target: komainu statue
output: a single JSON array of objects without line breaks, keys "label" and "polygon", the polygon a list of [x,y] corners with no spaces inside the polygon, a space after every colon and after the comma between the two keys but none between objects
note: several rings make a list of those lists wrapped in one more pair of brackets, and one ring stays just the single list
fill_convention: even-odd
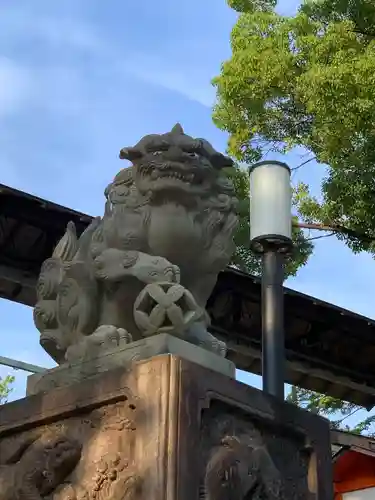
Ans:
[{"label": "komainu statue", "polygon": [[178,123],[168,134],[144,136],[134,147],[121,149],[120,158],[131,161],[130,166],[121,170],[105,190],[106,202],[103,217],[95,218],[78,239],[74,223],[69,223],[65,234],[56,247],[52,256],[43,263],[37,287],[38,301],[34,311],[34,321],[41,334],[41,345],[59,363],[82,356],[89,346],[96,346],[125,344],[159,333],[169,333],[221,355],[226,356],[226,346],[207,331],[209,320],[205,307],[220,272],[228,263],[234,250],[233,235],[238,223],[233,186],[224,173],[224,168],[232,166],[232,160],[217,152],[207,141],[186,136]]}]

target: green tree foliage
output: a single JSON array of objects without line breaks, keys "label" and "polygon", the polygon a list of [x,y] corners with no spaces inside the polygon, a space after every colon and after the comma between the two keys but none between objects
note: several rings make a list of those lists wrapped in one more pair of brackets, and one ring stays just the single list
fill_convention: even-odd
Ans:
[{"label": "green tree foliage", "polygon": [[302,7],[302,11],[307,14],[310,18],[319,22],[323,22],[327,24],[333,21],[338,22],[344,20],[348,20],[352,22],[354,26],[354,30],[358,33],[371,37],[375,36],[375,10],[373,0],[332,0],[316,1],[306,0]]},{"label": "green tree foliage", "polygon": [[[231,35],[232,57],[223,63],[220,74],[213,81],[217,91],[217,101],[213,117],[215,124],[229,134],[228,152],[240,162],[250,164],[261,159],[265,150],[284,153],[299,145],[306,148],[319,163],[325,166],[327,172],[318,197],[312,196],[307,185],[301,184],[295,187],[294,203],[300,221],[319,227],[333,228],[338,236],[355,252],[363,250],[375,253],[375,130],[373,122],[375,114],[375,0],[305,0],[295,16],[283,16],[275,13],[275,0],[228,0],[229,6],[240,13]],[[333,426],[346,429],[349,416],[356,414],[360,408],[342,401],[301,389],[294,389],[288,398],[300,406],[330,418]],[[238,234],[236,259],[244,261],[245,268],[259,272],[259,261],[248,252],[242,236],[249,231],[244,217]],[[358,424],[352,431],[360,433],[371,433],[371,426],[375,418],[371,416]],[[296,259],[292,273],[299,267]],[[241,183],[246,181],[237,174]],[[313,164],[306,162],[306,168]]]},{"label": "green tree foliage", "polygon": [[318,162],[327,166],[327,174],[323,182],[320,196],[314,199],[306,185],[297,185],[296,194],[299,216],[306,222],[327,226],[338,230],[338,234],[354,251],[367,250],[373,252],[375,248],[375,129],[373,123],[375,111],[375,2],[371,0],[306,0],[294,17],[283,16],[274,12],[274,0],[230,0],[229,4],[240,13],[231,35],[232,57],[223,63],[220,75],[213,80],[217,91],[217,104],[214,110],[214,121],[220,129],[229,132],[229,151],[237,160],[249,163],[260,160],[266,147],[270,151],[285,152],[296,146],[302,146],[311,152]]},{"label": "green tree foliage", "polygon": [[[250,230],[249,223],[249,201],[248,197],[249,189],[249,175],[245,169],[236,166],[235,168],[226,170],[226,174],[233,182],[236,194],[240,202],[239,208],[240,220],[239,227],[235,236],[236,250],[232,263],[240,269],[251,274],[258,276],[261,274],[261,258],[249,250],[249,234]],[[305,238],[302,230],[297,227],[293,227],[294,254],[287,260],[285,268],[285,275],[286,277],[295,275],[300,267],[305,265],[313,249],[312,243]]]},{"label": "green tree foliage", "polygon": [[0,378],[0,404],[2,404],[6,402],[8,396],[12,389],[10,386],[14,381],[14,377],[12,376],[8,376],[4,378]]},{"label": "green tree foliage", "polygon": [[244,12],[249,13],[258,12],[260,11],[265,12],[273,10],[277,3],[277,0],[228,0],[228,5],[235,10],[242,13]]},{"label": "green tree foliage", "polygon": [[371,414],[367,417],[359,421],[353,426],[348,425],[348,419],[353,416],[358,415],[359,412],[363,411],[362,407],[328,396],[304,389],[293,387],[287,398],[288,401],[307,410],[324,417],[330,419],[332,428],[348,431],[358,434],[365,434],[371,436],[375,436],[375,415]]}]

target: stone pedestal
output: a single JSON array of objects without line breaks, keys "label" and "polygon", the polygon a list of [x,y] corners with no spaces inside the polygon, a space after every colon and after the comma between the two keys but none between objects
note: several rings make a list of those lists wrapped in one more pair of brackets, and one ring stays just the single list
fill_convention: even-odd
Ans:
[{"label": "stone pedestal", "polygon": [[90,350],[88,358],[74,362],[66,362],[56,368],[48,370],[44,373],[29,375],[27,383],[27,395],[48,391],[54,388],[68,385],[91,378],[103,372],[120,367],[129,368],[137,361],[145,360],[162,355],[169,354],[180,356],[189,361],[232,378],[235,378],[235,367],[234,363],[202,348],[168,334],[160,334],[122,346],[115,345],[104,349],[101,345],[96,354]]},{"label": "stone pedestal", "polygon": [[135,363],[130,369],[117,368],[81,382],[34,395],[0,407],[0,500],[124,500],[129,499],[162,500],[247,500],[252,499],[333,500],[329,426],[325,420],[267,396],[226,376],[172,355],[166,355]]}]

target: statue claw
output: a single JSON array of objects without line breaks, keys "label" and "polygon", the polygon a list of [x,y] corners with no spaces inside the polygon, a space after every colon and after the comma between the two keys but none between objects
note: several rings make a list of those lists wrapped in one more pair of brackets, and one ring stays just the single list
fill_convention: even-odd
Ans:
[{"label": "statue claw", "polygon": [[112,325],[101,325],[90,335],[84,338],[78,343],[73,345],[68,348],[65,357],[68,362],[79,361],[97,356],[102,351],[116,347],[121,347],[130,343],[133,341],[131,334],[122,328],[118,328]]},{"label": "statue claw", "polygon": [[219,341],[218,339],[216,349],[217,349],[217,353],[222,357],[226,357],[227,351],[227,347],[225,343],[226,342]]},{"label": "statue claw", "polygon": [[221,357],[225,357],[227,352],[227,348],[225,343],[216,339],[212,340],[211,339],[209,340],[203,341],[198,344],[199,346],[216,354],[220,356]]},{"label": "statue claw", "polygon": [[219,340],[207,331],[206,325],[200,321],[197,321],[190,326],[187,332],[187,340],[201,347],[222,357],[225,357],[227,353],[227,348],[225,342]]}]

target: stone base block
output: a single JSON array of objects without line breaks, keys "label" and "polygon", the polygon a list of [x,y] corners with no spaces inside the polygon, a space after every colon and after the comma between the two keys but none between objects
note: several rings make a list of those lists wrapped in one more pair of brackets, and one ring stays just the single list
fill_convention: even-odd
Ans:
[{"label": "stone base block", "polygon": [[118,368],[72,385],[37,394],[0,407],[0,494],[1,500],[155,500],[333,500],[329,425],[327,421],[220,374],[175,356],[166,355],[133,364],[130,370]]},{"label": "stone base block", "polygon": [[27,382],[27,394],[29,395],[67,385],[90,378],[105,371],[119,367],[129,368],[134,362],[151,358],[159,355],[174,354],[204,367],[235,379],[235,365],[230,361],[211,352],[175,337],[165,334],[161,334],[126,345],[122,348],[116,347],[101,351],[99,355],[76,363],[65,363],[44,373],[29,376]]}]

